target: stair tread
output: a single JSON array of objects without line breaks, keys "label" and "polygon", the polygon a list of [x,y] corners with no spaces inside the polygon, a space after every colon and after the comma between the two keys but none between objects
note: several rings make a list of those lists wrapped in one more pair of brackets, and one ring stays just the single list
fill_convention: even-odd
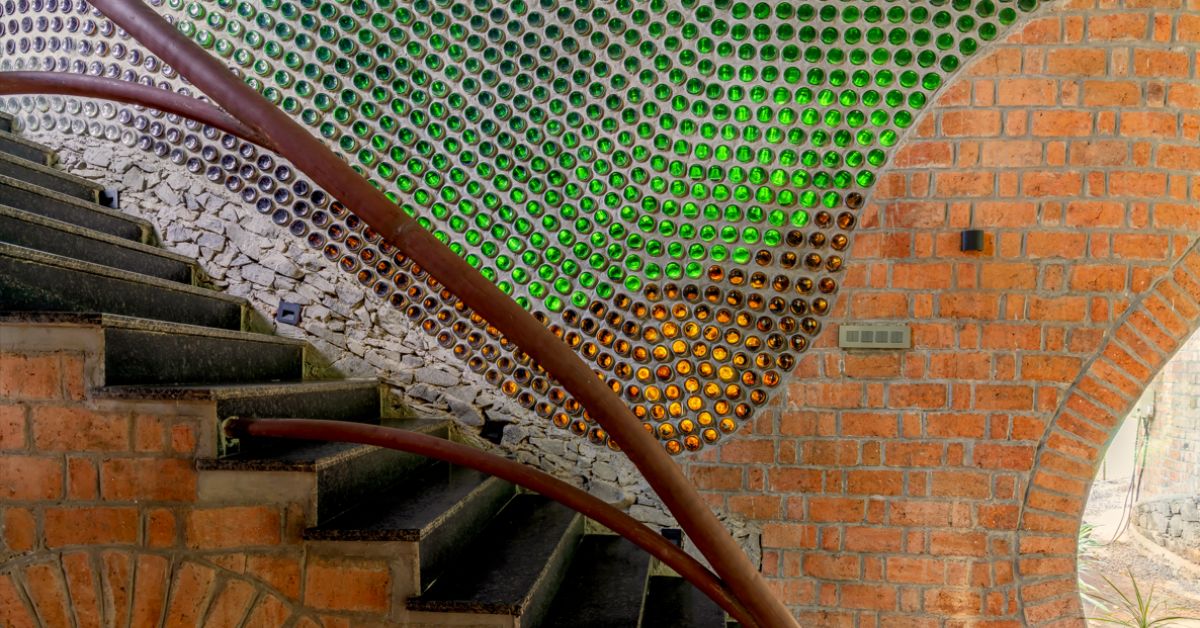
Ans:
[{"label": "stair tread", "polygon": [[225,301],[238,305],[247,305],[245,299],[213,290],[172,281],[135,272],[102,265],[11,244],[0,242],[0,255],[37,263],[55,266],[92,274],[105,276],[121,280],[135,282],[169,290],[188,293]]},{"label": "stair tread", "polygon": [[[51,201],[59,206],[54,208],[17,206],[8,201],[7,205],[42,215],[46,213],[62,215],[62,205],[77,213],[71,217],[78,220],[89,220],[96,219],[103,220],[115,230],[119,227],[119,231],[113,231],[114,235],[129,234],[126,239],[140,240],[147,234],[154,233],[150,223],[145,220],[102,206],[94,202],[85,200],[12,177],[0,174],[0,188],[10,188],[23,192],[27,200],[30,195]],[[74,220],[64,220],[75,225]]]},{"label": "stair tread", "polygon": [[407,607],[413,611],[454,612],[521,615],[525,610],[553,556],[558,552],[567,532],[577,521],[578,515],[565,507],[538,495],[523,494],[514,497],[469,546],[464,548],[459,561],[449,567],[423,595],[408,599]]},{"label": "stair tread", "polygon": [[[198,468],[209,470],[301,471],[318,471],[337,464],[362,452],[373,450],[376,446],[342,442],[302,441],[285,449],[270,451],[258,451],[221,458],[204,458],[197,461]],[[448,422],[442,420],[406,418],[402,419],[380,419],[376,417],[363,417],[360,423],[374,424],[422,433],[433,433],[445,428]]]},{"label": "stair tread", "polygon": [[198,336],[304,347],[307,343],[301,340],[255,332],[230,330],[107,313],[48,311],[28,311],[10,312],[0,311],[0,322],[11,323],[33,323],[63,325],[89,326],[168,334]]},{"label": "stair tread", "polygon": [[473,469],[438,462],[432,465],[415,477],[373,502],[365,502],[322,525],[305,530],[305,538],[315,540],[401,541],[417,542],[457,504],[488,481],[491,476]]},{"label": "stair tread", "polygon": [[267,395],[288,394],[329,393],[367,389],[378,389],[379,383],[376,379],[355,379],[310,380],[285,382],[214,384],[192,385],[127,385],[102,387],[96,391],[97,397],[109,399],[140,399],[186,401],[215,401],[244,399]]},{"label": "stair tread", "polygon": [[[21,179],[46,190],[53,190],[70,197],[93,202],[97,201],[104,187],[95,182],[40,163],[12,155],[4,152],[0,152],[0,169],[20,171],[16,178],[27,176],[34,180]],[[35,181],[41,179],[41,183]]]},{"label": "stair tread", "polygon": [[602,628],[620,626],[637,627],[641,615],[650,565],[650,555],[623,537],[612,535],[590,535],[583,538],[545,623],[545,627]]},{"label": "stair tread", "polygon": [[658,576],[649,579],[643,622],[643,626],[658,628],[726,628],[726,619],[724,611],[714,602],[685,580],[681,578]]},{"label": "stair tread", "polygon": [[[21,154],[15,154],[15,156],[45,165],[50,165],[52,162],[54,151],[48,147],[39,143],[31,141],[14,133],[0,129],[0,144],[13,144],[17,145],[17,150],[21,150]],[[32,155],[38,155],[39,159],[33,159]],[[12,149],[6,149],[6,152]]]},{"label": "stair tread", "polygon": [[0,216],[8,216],[20,221],[40,225],[56,230],[99,241],[116,246],[195,266],[195,259],[159,247],[119,237],[114,235],[45,216],[17,208],[0,204]]}]

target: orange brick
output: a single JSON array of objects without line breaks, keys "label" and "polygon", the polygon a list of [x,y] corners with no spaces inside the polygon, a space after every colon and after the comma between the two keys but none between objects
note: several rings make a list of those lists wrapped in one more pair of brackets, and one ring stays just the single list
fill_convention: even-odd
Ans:
[{"label": "orange brick", "polygon": [[943,584],[945,580],[945,565],[943,560],[930,558],[903,556],[886,557],[887,582],[910,584]]},{"label": "orange brick", "polygon": [[942,317],[953,319],[981,319],[988,320],[993,319],[999,314],[999,299],[995,294],[975,292],[977,293],[949,293],[940,297],[938,314]]},{"label": "orange brick", "polygon": [[740,440],[733,442],[727,443],[728,446],[723,447],[720,453],[722,462],[733,463],[772,463],[775,458],[775,446],[773,442],[764,440]]},{"label": "orange brick", "polygon": [[1100,49],[1061,48],[1049,51],[1046,60],[1046,73],[1062,76],[1102,76],[1106,74],[1107,58],[1106,50]]},{"label": "orange brick", "polygon": [[1033,111],[1031,131],[1034,136],[1049,137],[1076,137],[1093,135],[1094,129],[1094,118],[1091,112],[1059,109],[1051,111]]},{"label": "orange brick", "polygon": [[844,584],[842,588],[842,606],[854,609],[891,610],[896,609],[896,590],[894,586],[888,585],[860,584]]},{"label": "orange brick", "polygon": [[928,611],[944,616],[969,616],[975,613],[979,613],[982,606],[982,596],[978,591],[970,590],[936,589],[924,591],[924,608]]},{"label": "orange brick", "polygon": [[1113,253],[1122,258],[1131,259],[1156,259],[1165,260],[1169,255],[1169,237],[1164,235],[1128,233],[1122,233],[1113,235]]},{"label": "orange brick", "polygon": [[3,510],[2,524],[3,528],[3,542],[7,550],[14,552],[27,552],[33,549],[37,543],[37,524],[33,514],[29,509],[11,507]]},{"label": "orange brick", "polygon": [[386,612],[390,606],[390,571],[386,563],[382,561],[335,559],[310,556],[305,567],[305,604],[312,608],[347,611]]},{"label": "orange brick", "polygon": [[892,496],[904,494],[904,484],[903,473],[895,471],[851,470],[847,472],[847,493],[862,495],[888,495]]},{"label": "orange brick", "polygon": [[888,389],[889,407],[902,408],[937,408],[946,406],[948,392],[946,386],[941,384],[892,384]]},{"label": "orange brick", "polygon": [[97,497],[99,484],[98,473],[93,460],[88,458],[70,456],[67,460],[68,464],[68,497],[73,500],[93,500]]},{"label": "orange brick", "polygon": [[100,628],[104,623],[98,593],[99,577],[94,569],[90,555],[83,552],[63,554],[62,563],[77,624],[81,628]]},{"label": "orange brick", "polygon": [[129,433],[130,425],[128,417],[117,415],[107,415],[76,407],[39,406],[34,408],[31,418],[34,443],[38,449],[50,451],[108,451],[127,450],[129,446]]},{"label": "orange brick", "polygon": [[803,562],[805,575],[830,580],[860,580],[861,562],[859,557],[852,555],[839,555],[835,556],[823,554],[810,554],[805,556]]},{"label": "orange brick", "polygon": [[1126,285],[1126,268],[1118,265],[1089,265],[1073,267],[1070,271],[1070,287],[1073,292],[1092,292],[1111,293],[1123,290]]},{"label": "orange brick", "polygon": [[63,492],[63,470],[61,460],[57,459],[13,455],[0,457],[0,498],[20,501],[35,500],[49,500],[61,498]]},{"label": "orange brick", "polygon": [[56,507],[46,509],[44,517],[46,546],[55,547],[75,545],[125,544],[131,544],[137,541],[139,530],[139,519],[137,509],[133,507]]},{"label": "orange brick", "polygon": [[281,539],[281,514],[275,507],[247,506],[246,507],[198,508],[188,512],[186,520],[186,542],[189,547],[209,549],[231,547],[265,545],[277,545]]},{"label": "orange brick", "polygon": [[1082,105],[1092,107],[1132,107],[1142,103],[1142,89],[1139,83],[1123,81],[1087,80],[1083,82],[1082,91]]},{"label": "orange brick", "polygon": [[1074,381],[1079,374],[1081,362],[1078,358],[1065,356],[1041,355],[1022,355],[1021,360],[1021,376],[1024,381],[1046,381],[1063,383]]},{"label": "orange brick", "polygon": [[123,626],[128,624],[130,614],[131,592],[132,562],[129,554],[116,551],[105,551],[101,556],[102,567],[101,572],[101,587],[109,625]]},{"label": "orange brick", "polygon": [[1020,385],[988,385],[980,384],[975,386],[975,410],[1028,410],[1032,408],[1033,398],[1032,387]]},{"label": "orange brick", "polygon": [[1148,38],[1148,21],[1145,14],[1133,13],[1117,13],[1091,16],[1087,22],[1088,36],[1091,41],[1138,40]]},{"label": "orange brick", "polygon": [[845,528],[843,532],[846,551],[885,553],[901,551],[903,543],[903,530],[889,528],[867,527],[852,527]]},{"label": "orange brick", "polygon": [[26,445],[26,438],[27,430],[26,426],[25,407],[12,405],[10,406],[0,406],[0,450],[11,450],[24,449]]},{"label": "orange brick", "polygon": [[1176,136],[1177,117],[1174,113],[1134,111],[1121,113],[1120,133],[1124,136],[1149,137],[1172,137]]},{"label": "orange brick", "polygon": [[985,289],[1014,290],[1029,290],[1036,289],[1038,268],[1032,264],[1018,263],[994,263],[981,267],[980,286]]},{"label": "orange brick", "polygon": [[263,595],[252,609],[246,621],[243,625],[248,626],[283,626],[293,613],[276,595]]},{"label": "orange brick", "polygon": [[1005,141],[986,141],[981,144],[981,165],[988,167],[1027,167],[1043,163],[1043,152],[1044,142],[1007,140]]},{"label": "orange brick", "polygon": [[1134,52],[1133,69],[1138,76],[1144,76],[1154,78],[1164,78],[1171,77],[1184,78],[1189,75],[1189,61],[1187,53],[1182,52],[1148,49],[1136,49]]},{"label": "orange brick", "polygon": [[25,605],[12,574],[0,574],[0,622],[7,626],[35,626],[40,625],[35,617]]},{"label": "orange brick", "polygon": [[1009,79],[1000,83],[998,87],[998,104],[1002,106],[1051,105],[1056,104],[1056,86],[1054,81],[1049,79],[1026,79]]},{"label": "orange brick", "polygon": [[978,443],[974,447],[973,458],[975,466],[987,469],[998,469],[1026,471],[1032,468],[1034,457],[1034,445],[1009,445]]},{"label": "orange brick", "polygon": [[898,151],[892,162],[893,166],[899,168],[926,167],[947,167],[953,164],[953,146],[948,142],[911,142]]},{"label": "orange brick", "polygon": [[300,561],[298,557],[283,555],[249,555],[247,559],[246,571],[256,576],[284,595],[290,598],[298,599],[300,594]]},{"label": "orange brick", "polygon": [[726,491],[742,489],[743,483],[743,470],[738,467],[729,467],[692,465],[688,472],[692,481],[699,489],[707,491],[720,490]]},{"label": "orange brick", "polygon": [[101,468],[101,490],[104,499],[110,501],[194,501],[196,497],[196,474],[189,459],[136,458],[118,458],[103,461]]},{"label": "orange brick", "polygon": [[62,374],[59,354],[45,354],[27,355],[7,353],[0,353],[0,399],[12,400],[19,399],[40,400],[61,399],[63,395],[62,390]]},{"label": "orange brick", "polygon": [[811,497],[808,502],[808,520],[814,522],[835,522],[858,523],[862,522],[864,518],[864,502],[860,499],[829,497]]},{"label": "orange brick", "polygon": [[24,575],[30,597],[37,611],[43,626],[71,626],[71,616],[70,603],[64,580],[58,565],[43,564],[27,566]]},{"label": "orange brick", "polygon": [[193,562],[185,562],[175,575],[164,627],[169,628],[181,628],[198,625],[203,617],[215,579],[215,573],[213,569],[199,565]]},{"label": "orange brick", "polygon": [[995,179],[994,174],[989,172],[947,172],[935,174],[934,179],[936,193],[939,197],[948,198],[988,196],[994,193]]},{"label": "orange brick", "polygon": [[1160,197],[1166,192],[1167,179],[1166,175],[1157,173],[1119,172],[1114,172],[1109,175],[1109,193],[1118,196],[1151,197]]},{"label": "orange brick", "polygon": [[170,561],[164,557],[141,553],[136,560],[136,571],[132,610],[132,625],[140,626],[159,625],[159,618],[163,616],[169,583]]},{"label": "orange brick", "polygon": [[943,134],[949,137],[990,137],[999,135],[1001,127],[1001,119],[1000,112],[992,110],[965,110],[963,111],[948,111],[943,113],[941,117],[941,123]]},{"label": "orange brick", "polygon": [[1162,145],[1158,150],[1156,164],[1161,168],[1192,171],[1200,170],[1200,149],[1194,146]]},{"label": "orange brick", "polygon": [[235,628],[241,625],[241,621],[255,596],[256,592],[250,584],[239,580],[226,580],[223,588],[219,590],[204,621],[205,627],[218,628]]}]

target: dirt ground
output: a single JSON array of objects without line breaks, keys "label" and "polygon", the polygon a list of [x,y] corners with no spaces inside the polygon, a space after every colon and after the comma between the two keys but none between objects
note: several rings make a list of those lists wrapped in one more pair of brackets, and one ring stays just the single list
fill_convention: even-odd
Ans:
[{"label": "dirt ground", "polygon": [[[1096,588],[1105,598],[1116,599],[1116,595],[1100,576],[1105,575],[1131,597],[1133,592],[1129,576],[1130,569],[1144,596],[1153,587],[1153,601],[1161,601],[1159,616],[1172,615],[1191,618],[1164,625],[1185,628],[1200,628],[1200,564],[1193,569],[1184,568],[1164,555],[1169,554],[1164,548],[1150,548],[1135,538],[1136,532],[1128,528],[1112,543],[1122,521],[1123,507],[1130,481],[1126,478],[1094,483],[1083,521],[1096,525],[1093,537],[1100,545],[1087,551],[1081,563],[1084,582]],[[1089,618],[1106,617],[1105,610],[1089,602],[1086,611]],[[1114,624],[1097,621],[1089,621],[1091,626],[1106,626]]]}]

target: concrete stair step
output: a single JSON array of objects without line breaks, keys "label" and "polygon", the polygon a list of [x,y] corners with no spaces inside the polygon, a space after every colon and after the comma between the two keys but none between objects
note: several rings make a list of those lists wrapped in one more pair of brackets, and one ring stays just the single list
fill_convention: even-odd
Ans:
[{"label": "concrete stair step", "polygon": [[5,313],[0,322],[34,322],[42,324],[98,327],[103,331],[104,381],[106,385],[276,381],[300,379],[304,375],[306,342],[263,334],[235,331],[108,314],[48,312]]},{"label": "concrete stair step", "polygon": [[624,538],[614,535],[589,535],[583,537],[543,626],[549,628],[585,628],[640,627],[651,560],[650,555]]},{"label": "concrete stair step", "polygon": [[13,178],[87,202],[97,202],[104,187],[91,181],[57,170],[46,165],[18,157],[5,152],[0,152],[0,175]]},{"label": "concrete stair step", "polygon": [[726,628],[726,614],[721,608],[692,585],[682,578],[663,576],[654,576],[649,578],[646,601],[641,626],[645,628]]},{"label": "concrete stair step", "polygon": [[316,380],[283,382],[189,385],[133,385],[107,386],[94,392],[98,398],[107,399],[179,401],[209,401],[215,403],[217,419],[222,419],[233,416],[246,417],[299,417],[330,420],[357,420],[363,417],[380,417],[381,399],[379,381],[372,379],[345,379],[341,380]]},{"label": "concrete stair step", "polygon": [[101,206],[92,201],[87,201],[54,191],[4,174],[0,171],[0,204],[119,237],[153,245],[153,230],[147,222]]},{"label": "concrete stair step", "polygon": [[187,258],[161,249],[25,211],[0,205],[0,242],[14,245],[176,282],[192,284],[197,274],[197,265]]},{"label": "concrete stair step", "polygon": [[463,546],[456,559],[421,596],[410,598],[406,605],[416,623],[434,623],[439,612],[460,615],[448,625],[481,625],[536,626],[540,624],[564,576],[582,532],[583,522],[580,515],[544,497],[532,494],[519,494],[511,500],[468,546]]},{"label": "concrete stair step", "polygon": [[47,166],[53,166],[56,160],[53,150],[43,145],[33,142],[7,131],[0,130],[0,151],[16,157]]},{"label": "concrete stair step", "polygon": [[[268,472],[301,474],[313,476],[315,502],[315,520],[319,525],[373,497],[391,498],[390,492],[400,483],[430,463],[424,457],[384,448],[350,443],[299,441],[282,441],[275,439],[262,439],[270,441],[269,447],[254,448],[223,458],[198,460],[198,468],[205,471],[246,473]],[[415,419],[381,419],[377,416],[362,416],[357,422],[383,425],[444,438],[449,437],[449,425],[447,421]]]},{"label": "concrete stair step", "polygon": [[243,299],[180,283],[51,254],[0,242],[0,308],[9,311],[46,311],[99,312],[230,330],[242,330],[250,308]]},{"label": "concrete stair step", "polygon": [[435,462],[406,481],[399,483],[373,500],[365,500],[358,506],[323,524],[305,531],[304,538],[317,541],[407,542],[418,544],[420,591],[427,590],[456,557],[459,549],[469,544],[512,497],[516,489],[510,483],[468,468]]},{"label": "concrete stair step", "polygon": [[16,130],[15,118],[10,114],[0,112],[0,131],[11,133]]}]

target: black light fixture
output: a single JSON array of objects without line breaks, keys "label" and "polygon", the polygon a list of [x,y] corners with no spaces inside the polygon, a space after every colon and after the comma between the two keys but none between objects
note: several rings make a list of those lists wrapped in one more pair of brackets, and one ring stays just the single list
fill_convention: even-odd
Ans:
[{"label": "black light fixture", "polygon": [[281,301],[275,317],[276,321],[285,324],[294,326],[299,324],[301,319],[301,312],[302,308],[299,304]]},{"label": "black light fixture", "polygon": [[984,231],[975,229],[969,229],[961,232],[960,250],[964,252],[978,252],[984,250],[985,242]]}]

